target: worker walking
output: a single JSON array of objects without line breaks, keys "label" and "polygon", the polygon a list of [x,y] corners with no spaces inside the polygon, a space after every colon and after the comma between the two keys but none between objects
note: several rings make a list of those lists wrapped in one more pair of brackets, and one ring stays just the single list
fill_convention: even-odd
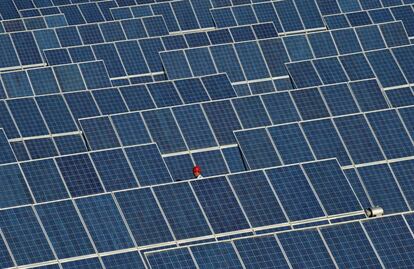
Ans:
[{"label": "worker walking", "polygon": [[197,165],[193,167],[193,173],[195,178],[200,179],[204,177],[201,175],[201,168]]}]

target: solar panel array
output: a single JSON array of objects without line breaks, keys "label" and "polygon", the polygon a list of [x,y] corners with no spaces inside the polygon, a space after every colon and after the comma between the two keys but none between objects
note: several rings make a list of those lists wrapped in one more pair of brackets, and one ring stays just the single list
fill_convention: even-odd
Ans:
[{"label": "solar panel array", "polygon": [[[414,268],[414,74],[414,0],[23,0],[0,0],[0,268],[400,268]],[[385,216],[368,219],[364,209],[376,206],[384,208]],[[191,169],[197,164],[202,168],[203,179],[195,179]]]}]

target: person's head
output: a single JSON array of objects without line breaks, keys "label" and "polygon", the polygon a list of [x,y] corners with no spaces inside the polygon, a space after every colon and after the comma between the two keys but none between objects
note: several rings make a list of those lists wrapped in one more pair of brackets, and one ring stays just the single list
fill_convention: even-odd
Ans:
[{"label": "person's head", "polygon": [[201,168],[197,165],[193,167],[193,173],[195,177],[197,177],[201,175]]}]

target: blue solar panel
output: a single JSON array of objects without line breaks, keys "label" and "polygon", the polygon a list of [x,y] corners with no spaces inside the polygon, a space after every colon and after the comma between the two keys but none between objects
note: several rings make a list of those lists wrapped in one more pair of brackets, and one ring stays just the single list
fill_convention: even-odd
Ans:
[{"label": "blue solar panel", "polygon": [[411,160],[406,160],[408,161],[404,161],[393,163],[391,163],[390,166],[394,175],[397,180],[398,184],[400,185],[406,199],[410,206],[411,207],[413,206],[414,198],[413,194],[414,194],[412,185],[410,183],[410,177],[411,179],[414,172],[413,166],[413,161]]},{"label": "blue solar panel", "polygon": [[329,161],[324,161],[304,164],[303,168],[319,198],[328,214],[333,215],[348,212],[363,210],[346,177],[338,163],[334,160]]},{"label": "blue solar panel", "polygon": [[168,108],[163,110],[155,110],[143,112],[143,116],[147,127],[151,135],[153,140],[157,143],[162,153],[170,153],[174,152],[185,151],[187,147],[179,130],[172,113]]},{"label": "blue solar panel", "polygon": [[162,212],[158,206],[157,202],[152,193],[151,189],[146,188],[144,189],[135,190],[124,192],[118,192],[115,196],[121,210],[136,241],[138,246],[173,241],[174,238],[170,231]]},{"label": "blue solar panel", "polygon": [[88,143],[88,145],[91,149],[96,150],[120,146],[118,139],[114,130],[108,117],[101,117],[97,118],[92,118],[81,120],[79,121],[82,127],[83,131]]},{"label": "blue solar panel", "polygon": [[104,190],[100,182],[100,180],[94,168],[91,160],[89,156],[85,154],[80,154],[78,155],[73,155],[62,157],[57,158],[56,161],[64,180],[65,180],[68,189],[72,196],[73,197],[81,196],[103,192]]},{"label": "blue solar panel", "polygon": [[243,210],[238,203],[237,199],[232,192],[228,183],[224,177],[220,177],[205,181],[195,181],[191,183],[194,190],[215,233],[223,233],[235,230],[249,229],[250,226],[244,214]]},{"label": "blue solar panel", "polygon": [[14,263],[12,259],[5,243],[3,239],[1,240],[0,241],[0,266],[4,268],[11,267],[15,266],[14,265]]},{"label": "blue solar panel", "polygon": [[141,146],[132,147],[125,149],[126,154],[135,173],[141,186],[153,185],[162,183],[171,182],[172,180],[168,170],[162,158],[158,148],[155,144],[150,144]]},{"label": "blue solar panel", "polygon": [[59,258],[66,258],[91,254],[95,252],[94,248],[88,237],[88,235],[82,224],[81,220],[72,202],[70,201],[64,201],[62,202],[45,204],[36,206],[36,211],[42,223],[58,257]]},{"label": "blue solar panel", "polygon": [[306,140],[298,124],[290,124],[288,125],[282,125],[274,127],[268,128],[268,131],[273,142],[284,164],[289,164],[302,162],[314,160],[314,156],[311,150],[309,145]]},{"label": "blue solar panel", "polygon": [[249,220],[253,227],[258,227],[287,222],[287,220],[274,192],[271,187],[265,175],[262,171],[258,172],[248,172],[229,176],[229,180]]},{"label": "blue solar panel", "polygon": [[314,153],[317,159],[337,158],[341,165],[350,165],[351,163],[350,159],[346,150],[338,134],[332,121],[328,119],[324,120],[312,121],[305,122],[301,125],[305,134]]},{"label": "blue solar panel", "polygon": [[246,131],[236,132],[235,133],[238,143],[250,169],[255,169],[276,166],[281,164],[277,153],[267,132],[265,128],[255,129]]},{"label": "blue solar panel", "polygon": [[[308,230],[306,231],[300,231],[280,234],[276,236],[280,240],[282,248],[283,248],[292,266],[298,268],[325,268],[332,268],[336,266],[330,255],[318,231],[314,230]],[[306,253],[306,259],[302,258],[304,253]]]},{"label": "blue solar panel", "polygon": [[[355,163],[360,163],[371,162],[384,159],[384,157],[378,145],[375,141],[375,139],[365,119],[362,115],[357,115],[355,116],[349,116],[340,118],[336,118],[334,121],[337,128],[351,156]],[[360,134],[357,136],[353,135],[356,133]]]},{"label": "blue solar panel", "polygon": [[87,268],[95,269],[99,269],[103,268],[98,258],[91,258],[93,259],[88,259],[76,261],[65,263],[63,263],[63,268],[66,269],[73,269],[77,268],[82,269],[89,269]]},{"label": "blue solar panel", "polygon": [[182,249],[177,249],[164,252],[152,253],[147,255],[147,258],[152,268],[173,268],[192,269],[197,267],[188,249],[186,248],[180,248]]},{"label": "blue solar panel", "polygon": [[371,222],[364,222],[363,225],[375,248],[380,256],[385,267],[411,267],[414,263],[413,258],[414,242],[412,239],[412,235],[406,224],[400,215],[391,217],[384,218]]},{"label": "blue solar panel", "polygon": [[210,151],[206,151],[193,153],[192,155],[195,163],[201,167],[205,167],[203,169],[203,175],[206,176],[210,176],[217,175],[226,174],[229,172],[223,156],[220,150],[214,150]]},{"label": "blue solar panel", "polygon": [[373,201],[374,205],[381,205],[388,213],[395,212],[400,212],[408,210],[408,208],[405,199],[401,193],[400,189],[389,167],[385,163],[380,165],[370,166],[358,168],[358,172],[366,187],[370,196]]},{"label": "blue solar panel", "polygon": [[127,252],[129,253],[124,253],[115,255],[107,256],[102,257],[103,264],[105,265],[105,268],[112,269],[120,269],[128,267],[131,268],[143,269],[145,266],[138,252]]},{"label": "blue solar panel", "polygon": [[104,186],[107,191],[112,191],[131,188],[139,186],[125,156],[123,150],[117,149],[119,150],[111,150],[95,152],[91,153],[91,158],[97,171]]},{"label": "blue solar panel", "polygon": [[220,244],[210,244],[191,247],[191,251],[198,265],[202,268],[242,268],[242,265],[234,248],[231,243],[224,243]]},{"label": "blue solar panel", "polygon": [[217,142],[200,105],[192,105],[190,106],[184,106],[178,107],[173,109],[174,116],[178,124],[189,149],[205,148],[210,147],[217,146]]},{"label": "blue solar panel", "polygon": [[18,265],[22,265],[52,260],[55,259],[53,253],[45,235],[31,207],[22,207],[13,209],[0,211],[0,224],[2,228],[2,232],[9,246]]},{"label": "blue solar panel", "polygon": [[[255,0],[197,1],[124,0],[104,1],[76,0],[4,0],[0,4],[0,151],[1,186],[0,199],[0,267],[60,268],[176,268],[393,267],[411,267],[411,217],[400,218],[413,208],[412,167],[414,124],[412,114],[414,74],[412,70],[414,25],[413,0],[337,0]],[[387,217],[365,221],[363,208],[379,206],[399,221],[382,225]],[[203,179],[194,179],[193,165],[201,166]],[[296,234],[287,229],[307,229]],[[355,221],[345,225],[335,225],[345,221]],[[257,235],[278,232],[261,238]],[[383,232],[389,226],[392,233]]]},{"label": "blue solar panel", "polygon": [[321,232],[325,241],[331,252],[338,266],[347,268],[370,267],[381,267],[381,263],[376,254],[375,251],[371,245],[368,237],[359,223],[352,223],[348,224],[329,227],[321,229]]},{"label": "blue solar panel", "polygon": [[37,202],[43,202],[56,200],[68,198],[69,196],[56,164],[52,159],[47,159],[45,160],[36,161],[30,162],[26,162],[21,164],[21,168],[24,174],[25,179],[30,187],[32,193]]},{"label": "blue solar panel", "polygon": [[294,221],[304,219],[324,216],[325,214],[309,182],[301,168],[298,166],[289,166],[280,168],[272,169],[266,171],[267,176],[282,204],[290,221]]},{"label": "blue solar panel", "polygon": [[198,237],[212,234],[209,225],[202,212],[197,200],[190,187],[187,183],[180,183],[182,184],[177,184],[161,186],[153,189],[155,193],[174,234],[177,240],[194,237]]},{"label": "blue solar panel", "polygon": [[90,197],[76,200],[76,204],[82,216],[96,247],[99,252],[102,252],[134,247],[134,244],[118,209],[111,195],[102,195],[98,196]]},{"label": "blue solar panel", "polygon": [[16,160],[13,150],[10,145],[5,134],[3,129],[0,129],[0,150],[2,153],[2,155],[0,157],[0,162],[1,164],[6,163],[15,162]]},{"label": "blue solar panel", "polygon": [[14,206],[32,203],[32,198],[29,190],[26,184],[22,173],[17,164],[11,164],[9,165],[4,165],[0,166],[0,181],[2,186],[4,186],[0,191],[0,204],[1,208],[9,207]]},{"label": "blue solar panel", "polygon": [[236,247],[242,261],[244,265],[250,268],[285,268],[289,266],[281,250],[278,245],[274,236],[267,236],[263,237],[248,238],[234,241]]}]

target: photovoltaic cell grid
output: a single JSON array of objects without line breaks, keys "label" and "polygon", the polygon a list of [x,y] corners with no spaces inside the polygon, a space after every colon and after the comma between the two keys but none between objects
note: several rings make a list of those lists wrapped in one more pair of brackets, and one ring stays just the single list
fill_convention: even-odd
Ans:
[{"label": "photovoltaic cell grid", "polygon": [[[360,204],[336,161],[330,160],[299,165],[231,175],[206,179],[166,184],[96,195],[100,190],[100,180],[93,173],[87,159],[72,159],[56,160],[59,167],[64,166],[62,173],[66,183],[61,187],[62,195],[61,200],[44,203],[38,202],[36,205],[5,209],[1,210],[2,231],[6,242],[10,242],[10,249],[19,265],[69,258],[134,248],[147,248],[152,246],[173,244],[177,241],[190,241],[225,236],[230,233],[243,233],[281,227],[288,229],[294,228],[303,222],[311,224],[317,219],[337,218],[352,212],[362,217],[363,212]],[[307,196],[306,200],[299,200],[296,188],[288,178],[293,173],[304,178],[300,195]],[[3,178],[10,177],[19,171],[17,166],[6,166],[9,171]],[[306,209],[320,212],[316,215],[299,215],[297,211]],[[45,163],[51,177],[56,169]],[[324,181],[329,180],[336,183],[327,187]],[[285,186],[279,186],[278,181],[287,182]],[[26,189],[28,200],[33,194]],[[37,239],[32,242],[30,238],[36,235]],[[89,197],[77,197],[87,193]],[[69,166],[80,167],[77,171]],[[296,211],[292,211],[292,207],[299,207]],[[17,190],[17,180],[13,178]],[[48,194],[44,187],[43,195]],[[23,224],[14,226],[13,222]],[[31,176],[40,178],[39,174]],[[49,174],[42,177],[49,178]],[[26,244],[20,242],[31,242]]]},{"label": "photovoltaic cell grid", "polygon": [[[412,0],[347,1],[293,0],[278,1],[194,0],[161,1],[119,0],[98,1],[80,0],[21,1],[5,0],[0,3],[0,37],[2,49],[0,65],[0,169],[4,170],[0,195],[0,267],[6,268],[71,258],[60,265],[45,265],[41,268],[151,268],[250,267],[270,268],[301,267],[412,267],[412,215],[408,214],[302,231],[227,241],[222,243],[194,245],[197,241],[212,240],[218,233],[222,238],[264,233],[270,231],[332,223],[363,216],[362,208],[381,205],[387,214],[411,211],[414,203],[411,180],[413,175],[413,95],[411,64],[414,53],[412,46],[414,31]],[[192,242],[188,247],[144,254],[133,250],[158,246],[176,245],[177,240]],[[205,177],[236,173],[200,181],[170,183],[192,177],[191,167],[200,164]],[[396,245],[401,246],[400,256],[394,256]],[[136,212],[149,217],[138,219]],[[332,216],[339,218],[317,222]]]},{"label": "photovoltaic cell grid", "polygon": [[[335,225],[282,233],[271,234],[263,236],[256,236],[216,243],[195,245],[184,247],[144,253],[152,268],[164,268],[165,265],[177,268],[197,268],[197,266],[211,266],[215,268],[244,268],[287,268],[291,266],[301,268],[340,268],[383,267],[387,268],[396,266],[409,267],[413,265],[412,253],[413,237],[406,220],[413,216],[408,214],[395,216],[374,220],[353,222],[345,224]],[[401,252],[397,254],[391,253],[397,244]]]}]

